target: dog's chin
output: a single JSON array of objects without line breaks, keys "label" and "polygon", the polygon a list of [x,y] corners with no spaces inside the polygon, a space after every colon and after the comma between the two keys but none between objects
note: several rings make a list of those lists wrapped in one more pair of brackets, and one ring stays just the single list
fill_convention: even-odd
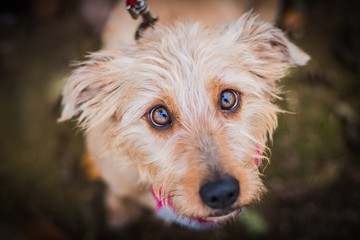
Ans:
[{"label": "dog's chin", "polygon": [[235,218],[242,210],[241,206],[240,208],[237,208],[222,212],[211,215],[206,217],[198,218],[196,219],[200,219],[200,221],[217,224],[221,224],[226,222],[230,220]]},{"label": "dog's chin", "polygon": [[167,208],[158,209],[157,213],[160,217],[169,222],[174,222],[180,225],[191,229],[200,230],[206,230],[215,228],[224,224],[230,220],[234,219],[237,215],[241,212],[242,208],[238,208],[226,211],[221,213],[219,212],[206,216],[185,216],[180,214],[173,208],[168,206]]},{"label": "dog's chin", "polygon": [[[194,229],[200,230],[213,228],[225,223],[230,220],[234,219],[241,211],[242,207],[240,206],[228,208],[224,210],[216,210],[209,214],[205,216],[187,215],[181,214],[177,209],[172,203],[171,198],[167,198],[166,202],[163,201],[155,194],[153,186],[150,189],[153,196],[156,202],[156,211],[157,215],[163,219],[168,222],[174,222],[181,225],[189,228]],[[161,195],[161,188],[159,191],[159,195]]]}]

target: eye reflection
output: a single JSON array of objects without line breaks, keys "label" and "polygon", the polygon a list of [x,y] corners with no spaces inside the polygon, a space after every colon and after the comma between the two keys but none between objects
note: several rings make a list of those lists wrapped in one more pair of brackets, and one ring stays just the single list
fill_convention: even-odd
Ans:
[{"label": "eye reflection", "polygon": [[239,105],[239,95],[237,91],[231,89],[227,89],[227,90],[222,91],[220,97],[220,107],[222,110],[229,111],[233,111],[237,109]]},{"label": "eye reflection", "polygon": [[151,125],[156,128],[165,128],[172,124],[172,119],[166,107],[162,105],[157,105],[151,109],[148,115],[148,119]]}]

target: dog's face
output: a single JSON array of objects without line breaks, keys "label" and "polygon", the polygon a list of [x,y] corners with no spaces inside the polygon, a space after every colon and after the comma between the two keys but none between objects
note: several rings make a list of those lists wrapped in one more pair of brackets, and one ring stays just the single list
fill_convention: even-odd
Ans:
[{"label": "dog's face", "polygon": [[273,103],[277,93],[276,81],[284,76],[289,67],[296,65],[304,65],[309,57],[298,49],[284,37],[282,32],[248,14],[231,24],[210,28],[204,27],[199,24],[178,24],[172,28],[159,28],[140,41],[138,45],[96,53],[73,74],[68,82],[64,91],[64,103],[63,120],[78,114],[83,127],[89,131],[100,126],[103,130],[101,138],[107,139],[102,151],[111,153],[111,157],[121,165],[133,164],[138,168],[143,180],[154,188],[156,195],[170,205],[178,215],[213,222],[220,222],[233,216],[244,206],[259,198],[264,189],[258,169],[258,159],[264,159],[261,152],[265,150],[267,140],[277,125],[277,114],[280,110]]}]

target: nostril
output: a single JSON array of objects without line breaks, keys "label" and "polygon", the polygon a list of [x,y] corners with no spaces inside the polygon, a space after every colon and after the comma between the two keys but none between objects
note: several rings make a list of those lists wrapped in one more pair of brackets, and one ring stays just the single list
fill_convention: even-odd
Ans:
[{"label": "nostril", "polygon": [[214,181],[209,181],[202,185],[200,189],[200,196],[203,202],[210,207],[215,209],[219,209],[228,207],[232,205],[236,201],[240,191],[239,183],[238,180],[231,176],[227,175],[223,177]]},{"label": "nostril", "polygon": [[228,195],[229,198],[232,198],[236,195],[232,192],[230,192]]},{"label": "nostril", "polygon": [[211,197],[211,202],[214,203],[218,202],[220,200],[216,197]]}]

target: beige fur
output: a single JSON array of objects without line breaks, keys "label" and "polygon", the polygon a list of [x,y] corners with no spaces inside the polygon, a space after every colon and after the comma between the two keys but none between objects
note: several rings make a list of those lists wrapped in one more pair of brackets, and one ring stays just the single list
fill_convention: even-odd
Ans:
[{"label": "beige fur", "polygon": [[[199,197],[199,189],[202,182],[212,177],[210,169],[219,169],[224,173],[234,176],[240,183],[240,195],[233,205],[233,209],[237,209],[259,199],[264,189],[257,166],[253,162],[254,158],[266,159],[266,156],[259,156],[256,149],[265,150],[267,141],[277,126],[277,114],[281,111],[274,103],[279,92],[276,82],[283,77],[291,66],[307,64],[309,57],[288,40],[280,30],[251,13],[247,13],[235,21],[216,23],[225,17],[217,18],[212,22],[206,21],[210,15],[204,14],[204,22],[198,23],[179,22],[163,25],[161,20],[154,30],[147,31],[144,37],[137,44],[128,42],[129,34],[125,35],[122,40],[114,33],[116,41],[105,33],[105,50],[91,54],[88,60],[79,66],[70,77],[63,91],[63,112],[60,120],[67,120],[77,115],[81,127],[85,130],[87,148],[100,175],[109,186],[109,193],[118,197],[128,197],[154,209],[155,202],[149,191],[149,186],[153,186],[156,192],[161,188],[164,196],[170,196],[175,211],[180,216],[194,217],[217,222],[224,222],[235,214],[217,218],[211,217],[219,212],[205,205]],[[150,108],[158,104],[166,105],[173,117],[173,125],[168,129],[162,130],[156,129],[149,124],[147,117]],[[219,109],[218,102],[220,92],[225,89],[233,89],[241,92],[241,104],[237,112],[225,113]],[[230,5],[228,18],[233,18],[238,12]],[[124,27],[118,31],[130,32]],[[163,17],[164,10],[156,13]]]}]

